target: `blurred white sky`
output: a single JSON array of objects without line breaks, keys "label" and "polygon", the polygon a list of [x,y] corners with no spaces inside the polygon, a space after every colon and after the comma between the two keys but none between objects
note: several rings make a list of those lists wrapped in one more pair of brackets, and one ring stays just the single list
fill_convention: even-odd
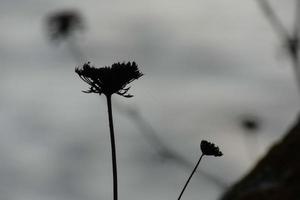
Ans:
[{"label": "blurred white sky", "polygon": [[[192,162],[196,162],[199,155],[199,144],[202,139],[208,139],[219,145],[224,154],[222,158],[206,158],[200,167],[206,172],[229,184],[241,177],[267,149],[273,142],[279,139],[295,119],[299,106],[299,99],[289,58],[285,55],[280,42],[253,0],[244,1],[234,0],[195,0],[181,1],[177,0],[85,1],[66,0],[60,1],[15,0],[5,1],[1,0],[0,5],[0,63],[1,67],[0,82],[1,97],[0,108],[0,199],[18,200],[33,199],[89,200],[111,198],[111,184],[110,153],[105,101],[95,95],[88,95],[80,92],[88,87],[74,73],[76,63],[65,45],[53,46],[47,39],[44,27],[45,17],[54,12],[65,9],[75,9],[81,12],[86,24],[86,31],[79,38],[79,44],[91,62],[97,66],[109,65],[117,61],[136,60],[145,76],[133,83],[130,92],[136,96],[129,100],[115,95],[114,100],[125,105],[138,107],[142,114],[168,145]],[[179,193],[190,170],[168,163],[153,162],[153,151],[142,136],[134,123],[124,115],[114,112],[115,117],[120,181],[120,195],[122,199],[175,199]],[[248,155],[246,142],[251,142],[244,136],[239,124],[239,116],[248,114],[258,116],[262,121],[262,127],[252,157]],[[216,199],[222,190],[198,174],[198,178],[194,177],[184,197],[188,199]],[[294,0],[273,0],[272,4],[288,28],[293,26]]]}]

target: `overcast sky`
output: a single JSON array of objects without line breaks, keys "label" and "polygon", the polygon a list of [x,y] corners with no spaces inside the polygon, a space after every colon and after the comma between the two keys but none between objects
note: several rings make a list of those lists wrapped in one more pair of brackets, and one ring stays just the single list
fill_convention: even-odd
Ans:
[{"label": "overcast sky", "polygon": [[[172,0],[83,1],[67,0],[40,1],[36,0],[1,0],[0,5],[0,84],[0,198],[11,200],[39,199],[48,200],[91,200],[111,198],[111,178],[109,138],[105,102],[103,97],[81,93],[88,87],[74,74],[74,68],[79,65],[66,42],[56,46],[48,40],[45,28],[45,19],[49,14],[66,9],[74,9],[81,13],[85,23],[85,31],[77,37],[77,44],[90,62],[99,67],[119,61],[136,61],[145,76],[133,83],[129,92],[135,96],[129,100],[115,95],[113,101],[122,108],[126,107],[138,110],[140,114],[168,146],[192,163],[196,162],[200,154],[199,143],[203,138],[218,144],[225,155],[220,158],[205,158],[198,173],[184,195],[185,199],[215,199],[224,191],[215,182],[203,176],[203,172],[229,185],[246,173],[273,142],[278,140],[295,120],[299,106],[299,98],[290,61],[277,37],[257,6],[255,0],[190,0],[186,1]],[[158,157],[155,150],[140,131],[135,121],[115,106],[115,117],[120,183],[120,198],[125,199],[176,199],[191,169],[168,161],[163,162]],[[272,0],[272,4],[289,30],[293,26],[294,0]],[[242,116],[253,116],[261,120],[261,128],[255,137],[245,136],[245,132],[239,125]]]}]

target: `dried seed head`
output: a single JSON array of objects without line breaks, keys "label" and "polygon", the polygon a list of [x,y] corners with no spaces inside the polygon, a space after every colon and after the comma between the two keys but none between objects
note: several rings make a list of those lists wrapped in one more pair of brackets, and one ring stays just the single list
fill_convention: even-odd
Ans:
[{"label": "dried seed head", "polygon": [[205,140],[202,140],[200,146],[201,150],[204,155],[211,156],[219,157],[223,155],[223,154],[219,149],[219,147],[215,146],[216,145]]},{"label": "dried seed head", "polygon": [[90,85],[89,90],[83,92],[90,93],[96,93],[100,95],[103,94],[107,96],[114,94],[114,93],[128,98],[133,96],[127,93],[130,88],[131,87],[127,87],[128,84],[137,79],[143,75],[139,70],[137,65],[135,62],[121,63],[115,63],[111,66],[107,66],[100,68],[96,68],[90,65],[89,62],[84,64],[82,68],[76,68],[75,71],[80,77],[84,81]]}]

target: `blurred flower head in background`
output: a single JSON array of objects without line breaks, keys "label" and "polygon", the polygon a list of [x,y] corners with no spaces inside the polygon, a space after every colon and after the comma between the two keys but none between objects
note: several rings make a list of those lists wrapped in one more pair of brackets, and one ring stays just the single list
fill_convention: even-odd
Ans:
[{"label": "blurred flower head in background", "polygon": [[250,114],[242,116],[241,116],[240,120],[240,124],[241,128],[245,130],[250,133],[256,133],[261,129],[261,125],[262,123],[260,118],[255,115],[249,115]]},{"label": "blurred flower head in background", "polygon": [[81,16],[80,13],[74,10],[64,10],[52,14],[47,17],[46,22],[46,26],[48,34],[50,39],[54,41],[60,41],[69,37],[77,31],[80,31],[84,29],[84,24]]}]

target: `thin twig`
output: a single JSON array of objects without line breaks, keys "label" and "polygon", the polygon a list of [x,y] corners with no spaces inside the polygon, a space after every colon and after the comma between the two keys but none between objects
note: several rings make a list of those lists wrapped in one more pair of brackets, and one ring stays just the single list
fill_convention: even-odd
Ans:
[{"label": "thin twig", "polygon": [[288,30],[286,29],[281,21],[267,0],[256,0],[257,4],[258,4],[262,11],[262,12],[270,23],[275,33],[276,32],[280,38],[281,39],[285,39],[290,37]]},{"label": "thin twig", "polygon": [[76,63],[81,64],[82,64],[88,61],[87,58],[84,54],[79,45],[77,44],[76,39],[73,35],[73,37],[69,36],[71,37],[67,38],[67,44],[71,54],[74,59],[75,59]]},{"label": "thin twig", "polygon": [[298,57],[299,51],[299,34],[300,24],[299,26],[300,20],[300,3],[298,0],[296,1],[295,22],[294,29],[291,34],[284,26],[282,22],[271,6],[267,0],[256,0],[259,6],[266,18],[269,22],[273,28],[274,32],[279,36],[281,41],[283,41],[291,59],[291,63],[293,67],[294,73],[299,94],[300,94],[300,70],[299,55]]}]

